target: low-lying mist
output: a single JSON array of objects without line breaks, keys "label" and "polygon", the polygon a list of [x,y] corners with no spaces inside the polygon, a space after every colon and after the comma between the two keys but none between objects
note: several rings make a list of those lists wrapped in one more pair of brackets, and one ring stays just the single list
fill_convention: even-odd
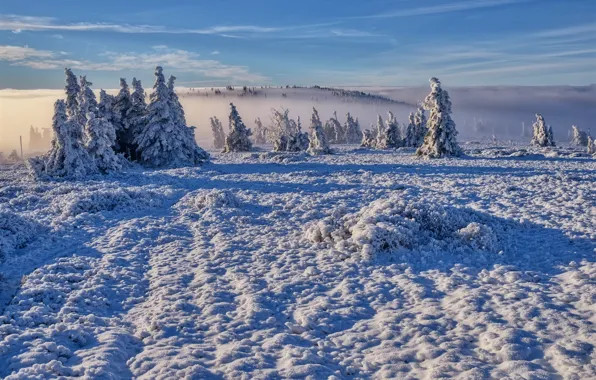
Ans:
[{"label": "low-lying mist", "polygon": [[[401,123],[407,123],[409,113],[415,110],[416,104],[426,96],[429,91],[426,87],[406,88],[357,88],[361,91],[385,95],[398,102],[394,103],[362,97],[337,97],[331,91],[316,89],[283,89],[277,88],[257,89],[258,95],[242,95],[242,90],[230,91],[222,89],[222,95],[216,95],[209,89],[191,90],[179,87],[178,92],[186,114],[188,124],[196,126],[197,139],[203,147],[209,148],[211,143],[210,117],[217,116],[226,126],[230,101],[236,105],[247,126],[253,127],[255,117],[260,117],[264,124],[269,124],[271,108],[289,108],[292,119],[300,116],[304,130],[308,128],[312,106],[316,107],[323,120],[327,120],[336,111],[342,123],[347,112],[358,118],[363,129],[369,128],[371,124],[376,122],[376,115],[380,113],[385,121],[387,111],[392,111]],[[535,119],[534,113],[542,113],[548,123],[553,126],[556,140],[567,141],[571,125],[575,124],[584,130],[596,133],[596,85],[582,87],[562,86],[534,87],[486,87],[448,88],[453,105],[453,115],[461,139],[477,139],[490,138],[493,134],[499,139],[522,139],[522,123],[525,123],[526,135]],[[19,136],[23,136],[23,150],[32,154],[28,145],[30,125],[40,129],[51,127],[53,104],[56,99],[65,97],[62,90],[0,90],[0,151],[8,152],[19,147]],[[110,94],[116,94],[118,90],[109,90]]]}]

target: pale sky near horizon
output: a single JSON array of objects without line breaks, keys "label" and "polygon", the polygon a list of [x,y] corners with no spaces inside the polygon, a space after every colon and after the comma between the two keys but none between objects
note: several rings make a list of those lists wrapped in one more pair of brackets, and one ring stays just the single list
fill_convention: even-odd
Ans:
[{"label": "pale sky near horizon", "polygon": [[116,88],[120,77],[140,77],[148,87],[152,81],[153,67],[158,64],[177,76],[179,85],[200,87],[231,84],[274,85],[294,84],[311,85],[374,85],[409,86],[426,85],[429,76],[437,76],[447,85],[520,85],[583,84],[596,83],[596,2],[585,0],[394,0],[343,1],[305,0],[297,2],[269,0],[255,1],[230,0],[210,1],[121,1],[107,0],[100,2],[22,0],[16,1],[0,0],[0,88],[30,89],[63,87],[63,67],[71,67],[78,74],[86,74],[94,83],[95,88]]}]

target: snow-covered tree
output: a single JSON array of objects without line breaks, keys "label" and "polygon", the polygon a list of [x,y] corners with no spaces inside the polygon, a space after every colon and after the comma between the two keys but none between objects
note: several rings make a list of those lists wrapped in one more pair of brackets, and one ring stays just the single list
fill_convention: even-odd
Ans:
[{"label": "snow-covered tree", "polygon": [[313,110],[311,118],[309,145],[307,151],[308,153],[312,155],[331,154],[332,152],[329,146],[327,141],[327,137],[323,129],[322,123],[319,116],[318,112],[313,106]]},{"label": "snow-covered tree", "polygon": [[100,94],[100,99],[98,105],[98,113],[95,117],[100,117],[105,119],[112,124],[117,123],[117,119],[115,114],[113,110],[115,98],[114,96],[110,95],[103,89],[101,89]]},{"label": "snow-covered tree", "polygon": [[[365,129],[362,133],[361,147],[372,148],[376,147],[376,136],[373,130],[369,129]],[[372,124],[371,127],[375,127]]]},{"label": "snow-covered tree", "polygon": [[430,111],[430,116],[427,125],[428,131],[424,139],[423,143],[416,152],[417,155],[428,158],[440,158],[446,156],[452,156],[456,157],[462,154],[456,139],[457,135],[455,124],[451,118],[451,103],[448,92],[442,89],[440,81],[434,77],[430,79],[431,92],[424,101],[424,108]]},{"label": "snow-covered tree", "polygon": [[86,115],[91,112],[95,114],[98,112],[98,105],[95,94],[91,88],[92,82],[87,80],[86,76],[80,76],[80,83],[79,104],[78,119],[83,127],[86,123]]},{"label": "snow-covered tree", "polygon": [[587,143],[586,148],[587,146],[587,153],[590,154],[596,154],[596,150],[594,142],[591,136],[588,136]]},{"label": "snow-covered tree", "polygon": [[113,148],[116,138],[115,130],[112,124],[106,119],[102,117],[96,118],[93,112],[89,112],[86,116],[87,122],[85,126],[85,136],[84,140],[86,148],[97,167],[103,173],[114,172],[122,169],[123,163],[123,157],[115,154]]},{"label": "snow-covered tree", "polygon": [[76,77],[73,73],[71,69],[65,67],[66,83],[65,87],[66,97],[66,112],[68,117],[76,117],[79,111],[79,96],[81,89],[78,81]]},{"label": "snow-covered tree", "polygon": [[259,117],[258,116],[255,120],[255,143],[260,144],[266,144],[268,140],[267,131]]},{"label": "snow-covered tree", "polygon": [[379,148],[384,145],[384,140],[386,139],[385,134],[386,130],[385,125],[381,116],[382,115],[377,115],[377,119],[376,130],[377,131],[376,136],[376,141],[375,146]]},{"label": "snow-covered tree", "polygon": [[177,78],[171,74],[167,84],[170,95],[170,108],[174,118],[174,123],[178,125],[186,125],[185,113],[177,95],[174,88],[174,83]]},{"label": "snow-covered tree", "polygon": [[390,110],[388,113],[388,118],[386,121],[386,127],[379,142],[378,148],[383,149],[395,149],[403,146],[403,141],[401,137],[400,129],[399,124],[393,113]]},{"label": "snow-covered tree", "polygon": [[223,129],[223,125],[218,118],[214,116],[210,118],[210,124],[213,136],[213,147],[219,150],[224,148],[225,144],[225,133]]},{"label": "snow-covered tree", "polygon": [[414,117],[415,133],[415,141],[413,146],[418,147],[422,145],[427,132],[427,120],[424,108],[419,107]]},{"label": "snow-covered tree", "polygon": [[346,134],[344,129],[342,125],[339,121],[335,110],[333,116],[327,121],[325,129],[327,132],[332,134],[332,138],[328,141],[340,144],[346,142]]},{"label": "snow-covered tree", "polygon": [[293,120],[290,120],[292,125],[293,133],[289,137],[287,148],[288,151],[293,152],[298,152],[307,150],[309,145],[309,138],[308,133],[302,131],[300,118],[298,115],[297,121],[293,123]]},{"label": "snow-covered tree", "polygon": [[11,153],[7,158],[8,161],[13,162],[19,162],[21,161],[21,157],[20,156],[16,150],[16,149],[11,152]]},{"label": "snow-covered tree", "polygon": [[145,93],[140,80],[133,78],[132,82],[133,88],[133,92],[131,95],[131,105],[126,115],[126,125],[128,126],[126,133],[120,134],[125,137],[123,142],[129,155],[128,157],[132,160],[136,160],[138,158],[136,153],[138,148],[135,142],[135,140],[139,133],[143,130],[147,120],[147,106],[145,98]]},{"label": "snow-covered tree", "polygon": [[584,131],[580,130],[576,125],[572,126],[572,144],[578,146],[587,146],[588,138],[588,134]]},{"label": "snow-covered tree", "polygon": [[52,126],[54,137],[51,150],[45,155],[31,158],[27,162],[28,167],[35,176],[40,177],[46,176],[53,177],[80,178],[90,174],[97,174],[97,167],[85,148],[83,143],[80,139],[79,132],[75,130],[78,126],[78,121],[74,120],[74,117],[68,118],[66,104],[62,99],[55,102],[54,110],[54,114]]},{"label": "snow-covered tree", "polygon": [[346,115],[346,120],[344,128],[346,136],[346,142],[350,144],[356,144],[360,142],[362,137],[362,132],[359,125],[358,121],[352,117],[349,111]]},{"label": "snow-covered tree", "polygon": [[533,136],[531,142],[532,145],[542,147],[555,146],[551,127],[546,125],[544,118],[541,114],[536,114],[537,121],[533,125]]},{"label": "snow-covered tree", "polygon": [[113,106],[113,110],[115,117],[113,124],[116,131],[117,141],[116,147],[118,152],[123,153],[127,156],[130,156],[134,150],[134,137],[129,130],[129,120],[128,113],[131,108],[132,104],[130,90],[125,78],[120,78],[120,89],[118,94],[116,95]]},{"label": "snow-covered tree", "polygon": [[162,67],[157,66],[155,70],[156,80],[150,98],[150,102],[148,106],[147,123],[134,139],[138,147],[137,151],[141,161],[146,165],[156,167],[190,166],[199,164],[208,160],[208,154],[197,146],[194,136],[194,128],[190,128],[185,125],[175,124],[181,120],[170,108],[172,103],[170,91],[166,85]]},{"label": "snow-covered tree", "polygon": [[406,131],[404,141],[404,145],[407,147],[417,147],[416,128],[415,116],[413,112],[412,111],[409,115],[409,122],[406,128]]},{"label": "snow-covered tree", "polygon": [[229,129],[229,134],[226,136],[225,141],[224,152],[247,152],[252,150],[252,143],[250,140],[251,130],[245,126],[234,104],[230,102]]}]

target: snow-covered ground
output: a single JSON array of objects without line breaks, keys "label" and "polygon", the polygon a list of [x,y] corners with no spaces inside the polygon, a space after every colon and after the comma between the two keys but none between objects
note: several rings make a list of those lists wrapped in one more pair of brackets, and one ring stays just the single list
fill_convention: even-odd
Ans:
[{"label": "snow-covered ground", "polygon": [[84,376],[88,378],[209,379],[345,378],[596,379],[596,160],[571,149],[532,150],[526,147],[491,147],[467,144],[467,158],[424,161],[413,158],[411,150],[384,152],[341,147],[335,155],[312,157],[302,154],[213,154],[213,163],[198,168],[152,171],[133,169],[108,177],[97,176],[80,182],[29,182],[22,169],[5,167],[0,172],[0,277],[0,378],[19,379]]}]

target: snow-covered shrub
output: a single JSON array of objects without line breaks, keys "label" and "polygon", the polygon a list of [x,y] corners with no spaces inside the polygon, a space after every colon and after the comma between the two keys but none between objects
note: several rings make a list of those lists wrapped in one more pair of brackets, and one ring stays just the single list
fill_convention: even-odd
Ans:
[{"label": "snow-covered shrub", "polygon": [[16,214],[9,212],[0,211],[0,263],[6,260],[7,256],[17,249],[23,248],[34,239],[41,229],[39,225]]},{"label": "snow-covered shrub", "polygon": [[367,129],[362,132],[362,137],[360,145],[361,147],[370,148],[374,148],[376,145],[376,136],[373,130]]},{"label": "snow-covered shrub", "polygon": [[207,208],[237,208],[240,206],[240,202],[232,192],[228,190],[222,190],[215,189],[211,190],[207,190],[201,191],[194,197],[193,202],[193,206],[198,209]]},{"label": "snow-covered shrub", "polygon": [[252,143],[249,138],[251,135],[251,130],[245,126],[234,104],[230,102],[229,129],[229,133],[226,137],[225,140],[224,152],[228,153],[231,152],[246,152],[252,150]]},{"label": "snow-covered shrub", "polygon": [[461,155],[461,150],[456,139],[458,133],[455,127],[455,123],[451,118],[451,103],[449,95],[447,91],[442,89],[440,81],[434,77],[430,79],[431,87],[431,92],[425,99],[424,104],[424,108],[430,111],[430,117],[427,123],[428,132],[427,132],[423,143],[417,151],[416,155],[428,158],[440,158],[446,156],[457,156]]},{"label": "snow-covered shrub", "polygon": [[578,146],[584,147],[587,146],[588,142],[588,134],[584,131],[580,130],[576,125],[572,126],[572,144]]},{"label": "snow-covered shrub", "polygon": [[484,224],[470,212],[464,209],[444,208],[421,201],[409,201],[395,196],[375,201],[355,213],[346,213],[342,210],[338,210],[332,215],[322,220],[307,225],[304,234],[305,238],[315,243],[325,243],[337,250],[347,252],[355,258],[368,260],[379,254],[393,252],[404,249],[413,251],[420,250],[438,250],[443,249],[456,250],[465,248],[478,251],[496,251],[498,243],[497,238],[491,227]]},{"label": "snow-covered shrub", "polygon": [[313,155],[328,154],[332,153],[327,142],[327,137],[323,129],[322,123],[319,116],[318,112],[313,106],[313,110],[311,118],[311,124],[310,128],[311,132],[307,152]]},{"label": "snow-covered shrub", "polygon": [[546,125],[544,118],[541,114],[536,114],[537,121],[533,125],[533,134],[531,144],[536,146],[543,147],[555,146],[555,141],[554,143],[552,128]]}]

